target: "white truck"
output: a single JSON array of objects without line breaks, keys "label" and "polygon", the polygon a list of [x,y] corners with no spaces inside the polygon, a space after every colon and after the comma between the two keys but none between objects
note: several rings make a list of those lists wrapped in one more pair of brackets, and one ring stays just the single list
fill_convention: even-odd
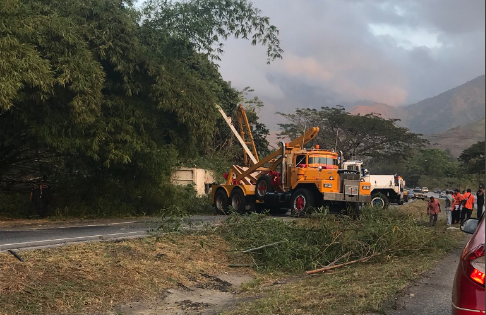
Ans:
[{"label": "white truck", "polygon": [[371,204],[374,206],[378,206],[386,209],[390,203],[396,203],[400,205],[404,203],[403,193],[405,185],[403,178],[397,175],[370,175],[368,171],[362,167],[363,163],[362,161],[347,161],[343,162],[343,169],[357,170],[362,173],[364,181],[371,183]]}]

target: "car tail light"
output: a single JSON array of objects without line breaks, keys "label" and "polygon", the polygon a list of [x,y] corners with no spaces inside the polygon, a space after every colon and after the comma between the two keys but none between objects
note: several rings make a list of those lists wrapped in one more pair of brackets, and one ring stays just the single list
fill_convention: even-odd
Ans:
[{"label": "car tail light", "polygon": [[468,271],[469,277],[474,281],[484,286],[485,284],[485,250],[484,243],[470,253],[466,258],[469,262],[472,268]]}]

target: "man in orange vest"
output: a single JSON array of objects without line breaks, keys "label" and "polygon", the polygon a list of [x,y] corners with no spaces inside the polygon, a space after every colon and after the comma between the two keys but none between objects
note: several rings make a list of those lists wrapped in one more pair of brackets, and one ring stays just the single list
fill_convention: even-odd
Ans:
[{"label": "man in orange vest", "polygon": [[467,189],[467,192],[463,195],[463,199],[462,201],[463,207],[461,213],[461,224],[467,219],[465,218],[469,219],[471,216],[475,198],[474,199],[474,195],[471,194],[471,189]]},{"label": "man in orange vest", "polygon": [[453,195],[454,200],[452,206],[452,224],[458,223],[460,222],[461,206],[462,196],[459,191],[459,189],[455,189]]}]

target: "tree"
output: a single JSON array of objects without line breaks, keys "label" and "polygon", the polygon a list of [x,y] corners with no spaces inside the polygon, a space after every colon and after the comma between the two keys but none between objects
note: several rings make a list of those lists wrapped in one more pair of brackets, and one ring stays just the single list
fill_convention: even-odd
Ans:
[{"label": "tree", "polygon": [[267,64],[278,58],[282,58],[283,51],[280,47],[280,42],[278,38],[279,31],[275,26],[269,24],[269,18],[261,15],[261,11],[253,6],[252,2],[245,0],[193,0],[187,1],[147,0],[144,6],[144,23],[152,28],[167,30],[172,37],[179,38],[191,43],[198,52],[203,52],[211,59],[220,60],[219,56],[223,51],[223,41],[233,34],[237,38],[241,37],[248,40],[251,35],[251,45],[260,43],[267,46]]},{"label": "tree", "polygon": [[485,141],[479,141],[463,151],[458,159],[462,164],[461,168],[467,172],[467,173],[477,175],[480,183],[484,183],[485,173]]},{"label": "tree", "polygon": [[295,114],[289,114],[277,113],[288,119],[290,123],[279,125],[283,130],[279,135],[286,135],[293,139],[302,134],[304,130],[314,126],[320,128],[320,132],[309,145],[319,144],[326,148],[340,150],[349,158],[354,157],[365,159],[371,159],[375,161],[398,160],[410,157],[413,150],[422,147],[426,142],[419,134],[411,133],[408,129],[394,125],[397,119],[383,119],[382,117],[370,114],[362,116],[358,115],[352,115],[345,111],[343,107],[338,106],[334,108],[323,107],[319,110],[315,109],[297,109]]},{"label": "tree", "polygon": [[[27,179],[41,174],[40,164],[63,175],[68,183],[70,178],[96,178],[96,182],[109,182],[115,187],[142,179],[157,188],[178,158],[183,159],[199,156],[210,150],[217,126],[215,117],[220,117],[214,104],[237,104],[238,92],[220,76],[217,65],[210,59],[222,51],[208,49],[219,40],[207,32],[212,29],[215,35],[254,35],[255,43],[267,44],[269,61],[281,57],[276,28],[248,2],[239,0],[169,2],[165,1],[150,1],[140,13],[129,0],[10,0],[0,2],[0,127],[0,182],[6,178]],[[206,16],[207,10],[213,11],[214,16]],[[25,163],[36,166],[24,169]]]}]

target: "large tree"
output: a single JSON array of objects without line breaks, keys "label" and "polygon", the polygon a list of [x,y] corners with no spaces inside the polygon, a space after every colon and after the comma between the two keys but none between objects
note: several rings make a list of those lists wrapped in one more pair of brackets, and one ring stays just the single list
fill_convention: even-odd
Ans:
[{"label": "large tree", "polygon": [[352,115],[339,106],[332,108],[323,106],[320,110],[314,109],[297,109],[295,114],[278,113],[290,121],[279,126],[283,129],[281,134],[294,138],[298,137],[307,129],[314,126],[320,128],[320,132],[310,145],[319,144],[325,148],[341,150],[347,158],[355,157],[360,159],[389,160],[403,159],[411,156],[413,150],[422,147],[426,142],[419,135],[411,132],[407,129],[396,125],[396,119],[385,119],[379,116],[371,114],[365,115]]}]

